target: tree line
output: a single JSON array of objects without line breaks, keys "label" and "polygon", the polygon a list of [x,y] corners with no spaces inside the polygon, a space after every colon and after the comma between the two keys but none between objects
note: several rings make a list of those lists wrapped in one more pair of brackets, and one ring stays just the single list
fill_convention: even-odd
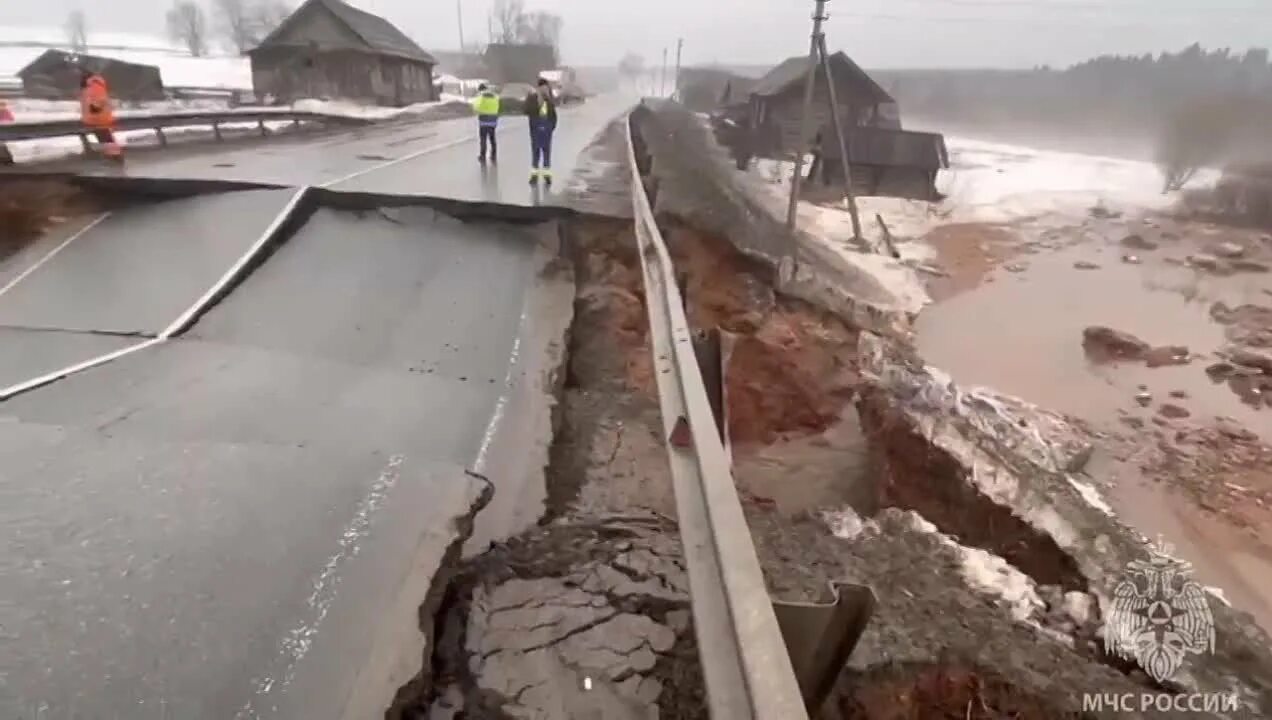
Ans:
[{"label": "tree line", "polygon": [[[196,57],[205,56],[216,43],[242,54],[255,46],[286,19],[294,9],[287,0],[208,0],[208,10],[197,0],[175,0],[165,15],[168,37]],[[89,34],[87,15],[81,10],[75,10],[68,15],[64,28],[69,46],[78,53],[87,51]]]}]

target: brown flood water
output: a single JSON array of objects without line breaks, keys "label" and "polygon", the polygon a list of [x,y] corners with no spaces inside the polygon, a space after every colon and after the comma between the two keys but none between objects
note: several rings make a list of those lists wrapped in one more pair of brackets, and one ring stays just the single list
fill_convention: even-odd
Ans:
[{"label": "brown flood water", "polygon": [[[1020,258],[1026,269],[1018,274],[996,269],[992,280],[926,308],[918,320],[917,344],[926,361],[950,372],[961,385],[984,385],[1087,420],[1099,428],[1127,432],[1118,421],[1120,413],[1150,418],[1160,403],[1168,401],[1185,406],[1199,424],[1226,415],[1272,443],[1272,412],[1244,406],[1225,386],[1212,384],[1203,370],[1225,344],[1223,329],[1208,316],[1213,302],[1268,304],[1264,290],[1272,287],[1267,274],[1214,278],[1146,256],[1142,266],[1121,262],[1122,247],[1095,248],[1088,245]],[[1186,499],[1143,479],[1134,467],[1098,453],[1091,469],[1098,475],[1118,477],[1110,502],[1121,518],[1150,538],[1160,535],[1175,546],[1178,555],[1193,563],[1199,581],[1222,589],[1235,607],[1252,613],[1265,629],[1272,630],[1272,528],[1262,528],[1263,542],[1204,513]],[[1154,345],[1185,345],[1202,357],[1188,365],[1150,369],[1141,364],[1095,365],[1086,358],[1082,346],[1083,328],[1101,324],[1131,333]],[[1134,400],[1141,384],[1153,395],[1151,407],[1141,409]],[[1095,261],[1101,268],[1083,271],[1072,267],[1077,260]],[[1168,397],[1172,390],[1188,393],[1184,401]]]}]

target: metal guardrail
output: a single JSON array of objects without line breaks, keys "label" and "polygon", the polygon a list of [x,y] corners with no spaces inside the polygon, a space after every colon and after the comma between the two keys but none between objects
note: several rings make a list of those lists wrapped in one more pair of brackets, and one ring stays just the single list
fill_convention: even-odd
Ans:
[{"label": "metal guardrail", "polygon": [[[370,120],[312,112],[263,108],[256,110],[249,110],[218,112],[196,111],[143,115],[117,114],[114,130],[119,131],[155,130],[161,144],[167,144],[163,130],[173,128],[211,126],[217,139],[221,139],[221,126],[234,124],[257,125],[262,134],[267,134],[266,122],[291,122],[297,124],[307,122],[358,125],[370,124]],[[17,122],[0,124],[0,143],[68,136],[78,136],[86,143],[91,131],[76,119],[38,122]]]},{"label": "metal guardrail", "polygon": [[699,366],[672,261],[653,216],[640,171],[629,120],[626,135],[636,233],[643,274],[658,389],[673,479],[681,539],[688,569],[695,633],[707,691],[710,716],[716,720],[808,720],[808,712],[769,596]]}]

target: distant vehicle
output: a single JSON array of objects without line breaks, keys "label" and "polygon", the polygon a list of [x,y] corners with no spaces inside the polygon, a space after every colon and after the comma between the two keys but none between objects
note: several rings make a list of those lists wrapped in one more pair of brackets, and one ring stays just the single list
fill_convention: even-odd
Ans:
[{"label": "distant vehicle", "polygon": [[565,67],[543,72],[539,75],[548,81],[559,103],[564,105],[583,101],[586,96],[578,82],[576,72],[571,68]]}]

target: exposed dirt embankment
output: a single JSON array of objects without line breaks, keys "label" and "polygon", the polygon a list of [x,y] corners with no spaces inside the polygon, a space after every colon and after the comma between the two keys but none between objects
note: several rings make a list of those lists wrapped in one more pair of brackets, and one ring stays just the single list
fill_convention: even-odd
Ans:
[{"label": "exposed dirt embankment", "polygon": [[9,181],[0,179],[0,260],[16,252],[37,239],[48,230],[66,223],[72,218],[97,211],[99,205],[81,190],[67,183],[56,181]]}]

